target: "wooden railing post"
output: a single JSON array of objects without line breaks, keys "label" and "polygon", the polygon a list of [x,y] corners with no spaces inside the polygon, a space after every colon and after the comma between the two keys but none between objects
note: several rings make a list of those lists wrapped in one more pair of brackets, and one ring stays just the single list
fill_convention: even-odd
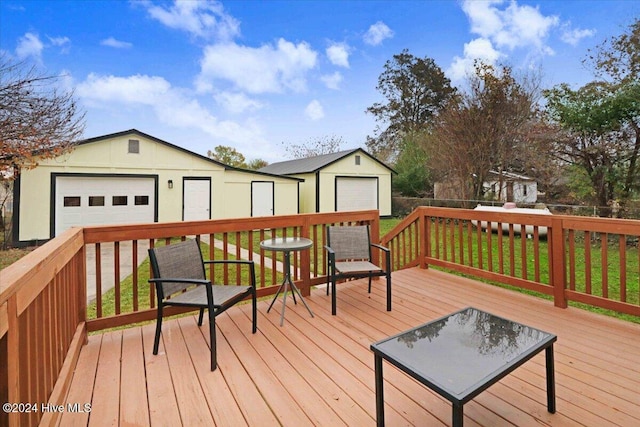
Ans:
[{"label": "wooden railing post", "polygon": [[[300,271],[302,283],[300,290],[303,296],[306,297],[310,296],[311,282],[310,283],[311,273],[311,260],[310,249],[301,251],[300,256]],[[311,224],[309,215],[303,215],[303,222],[301,228],[301,237],[310,238],[310,232]]]},{"label": "wooden railing post", "polygon": [[551,269],[550,274],[550,282],[553,286],[554,306],[561,308],[567,308],[567,301],[565,293],[566,282],[565,265],[565,242],[563,224],[562,218],[553,218],[551,227],[548,233],[548,240],[551,247],[550,254],[552,258],[550,265]]},{"label": "wooden railing post", "polygon": [[428,264],[426,261],[426,257],[428,256],[430,244],[430,240],[429,229],[427,221],[427,208],[419,208],[419,229],[420,247],[419,262],[420,268],[424,269],[428,269]]},{"label": "wooden railing post", "polygon": [[[19,350],[20,346],[19,325],[19,321],[17,305],[17,295],[13,294],[7,301],[8,322],[7,341],[7,395],[9,403],[18,403],[21,401],[20,388],[20,357]],[[20,425],[20,412],[13,411],[8,414],[9,427]]]}]

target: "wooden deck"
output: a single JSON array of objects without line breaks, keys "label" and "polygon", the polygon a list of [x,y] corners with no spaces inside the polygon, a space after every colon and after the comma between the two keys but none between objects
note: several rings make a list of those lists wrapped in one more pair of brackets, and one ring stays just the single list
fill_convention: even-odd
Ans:
[{"label": "wooden deck", "polygon": [[[90,336],[88,345],[83,348],[67,400],[68,404],[91,404],[91,412],[62,414],[58,425],[128,425],[307,426],[375,426],[374,356],[368,347],[372,342],[470,305],[558,335],[555,351],[557,414],[547,413],[543,352],[468,403],[464,409],[466,426],[574,426],[640,426],[640,326],[571,308],[559,310],[549,302],[436,271],[411,269],[393,273],[393,312],[386,312],[383,281],[378,281],[371,296],[366,293],[366,283],[360,281],[341,284],[338,293],[338,316],[330,315],[330,301],[323,290],[314,290],[306,300],[316,315],[312,319],[303,305],[288,299],[284,327],[279,326],[281,303],[267,315],[268,300],[259,304],[258,334],[251,335],[248,305],[233,308],[218,318],[218,371],[210,372],[206,325],[198,329],[194,315],[165,322],[160,355],[152,355],[154,324]],[[450,426],[451,404],[385,362],[384,366],[386,425]]]}]

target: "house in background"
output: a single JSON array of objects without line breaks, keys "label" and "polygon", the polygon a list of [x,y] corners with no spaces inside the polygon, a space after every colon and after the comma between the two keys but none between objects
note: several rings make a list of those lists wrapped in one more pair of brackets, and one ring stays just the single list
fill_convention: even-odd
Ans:
[{"label": "house in background", "polygon": [[378,209],[381,216],[390,216],[392,212],[391,183],[393,170],[372,156],[362,149],[358,148],[329,154],[275,163],[269,165],[259,170],[261,172],[305,179],[300,185],[300,213],[318,213],[342,211]]},{"label": "house in background", "polygon": [[[512,202],[526,204],[532,204],[537,202],[537,182],[531,178],[521,175],[509,172],[502,172],[502,179],[499,172],[490,171],[487,179],[483,184],[485,199],[503,202]],[[459,179],[445,181],[434,183],[434,198],[451,200],[456,199],[463,199],[462,189]]]},{"label": "house in background", "polygon": [[72,151],[54,159],[42,160],[36,168],[21,172],[14,184],[13,198],[14,202],[13,227],[14,245],[19,246],[50,239],[72,226],[200,220],[293,214],[298,214],[300,179],[235,168],[133,129],[80,141]]},{"label": "house in background", "polygon": [[537,182],[531,178],[526,176],[504,171],[502,173],[494,171],[490,171],[488,180],[483,185],[486,195],[491,196],[495,200],[503,202],[511,202],[529,204],[537,203]]}]

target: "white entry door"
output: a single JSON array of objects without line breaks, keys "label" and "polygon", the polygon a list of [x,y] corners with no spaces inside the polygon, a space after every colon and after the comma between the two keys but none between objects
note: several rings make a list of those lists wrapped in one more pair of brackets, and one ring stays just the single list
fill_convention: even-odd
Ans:
[{"label": "white entry door", "polygon": [[270,216],[274,215],[274,182],[267,182],[255,181],[251,183],[252,193],[252,217],[265,216]]},{"label": "white entry door", "polygon": [[211,219],[211,178],[202,179],[184,178],[183,185],[183,221],[189,221],[206,220]]}]

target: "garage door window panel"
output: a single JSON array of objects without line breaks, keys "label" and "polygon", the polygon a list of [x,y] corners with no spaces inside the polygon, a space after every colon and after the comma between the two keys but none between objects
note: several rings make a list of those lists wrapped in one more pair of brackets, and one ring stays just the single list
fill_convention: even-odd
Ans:
[{"label": "garage door window panel", "polygon": [[103,196],[89,196],[89,206],[92,207],[98,207],[105,206],[105,197]]},{"label": "garage door window panel", "polygon": [[113,196],[112,199],[112,206],[126,206],[128,202],[128,197],[126,196]]},{"label": "garage door window panel", "polygon": [[80,207],[81,205],[81,197],[77,196],[65,196],[64,199],[63,204],[64,202],[64,207]]},{"label": "garage door window panel", "polygon": [[143,196],[135,196],[134,199],[134,203],[136,206],[140,206],[142,205],[146,206],[149,205],[149,196],[145,196],[147,195]]}]

